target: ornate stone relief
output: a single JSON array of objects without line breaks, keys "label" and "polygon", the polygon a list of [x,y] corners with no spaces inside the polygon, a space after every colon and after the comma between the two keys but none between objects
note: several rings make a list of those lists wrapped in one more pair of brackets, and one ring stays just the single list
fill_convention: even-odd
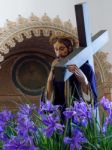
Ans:
[{"label": "ornate stone relief", "polygon": [[105,53],[101,51],[99,52],[97,52],[94,57],[95,69],[97,80],[98,95],[99,99],[103,96],[105,95],[106,96],[110,99],[112,100],[112,93],[111,95],[112,91],[112,83],[111,78],[112,80],[112,74],[111,70],[112,68],[112,64],[111,64],[107,61],[107,57],[108,53]]},{"label": "ornate stone relief", "polygon": [[111,64],[107,61],[107,57],[108,53],[100,51],[101,52],[97,52],[94,57],[95,59],[94,58],[95,68],[96,72],[99,72],[101,80],[100,79],[101,84],[103,82],[110,82],[110,78],[112,77],[112,71],[111,73],[112,64]]},{"label": "ornate stone relief", "polygon": [[[35,16],[32,12],[31,15],[29,18],[24,18],[23,16],[19,15],[17,20],[14,22],[7,19],[6,22],[6,23],[3,28],[0,28],[0,61],[1,63],[4,59],[4,56],[9,52],[11,48],[16,46],[16,42],[23,42],[25,37],[29,39],[34,35],[34,36],[38,37],[42,35],[46,37],[48,37],[52,34],[61,35],[59,34],[64,34],[72,36],[75,40],[77,46],[78,44],[77,36],[77,32],[76,28],[74,28],[69,20],[65,22],[62,22],[58,15],[53,19],[49,18],[46,13],[41,17]],[[94,56],[95,66],[95,71],[97,76],[98,76],[97,80],[98,84],[98,89],[101,89],[103,92],[107,90],[107,87],[109,87],[108,93],[111,91],[112,87],[112,83],[110,79],[112,78],[112,73],[110,72],[110,68],[112,68],[112,65],[110,64],[106,61],[107,55],[108,54],[103,52],[99,52]],[[103,93],[99,94],[103,96]]]},{"label": "ornate stone relief", "polygon": [[[76,39],[76,44],[78,44],[77,35],[76,30],[72,25],[70,21],[62,22],[59,17],[60,16],[56,16],[56,18],[52,19],[48,17],[46,13],[40,18],[36,16],[32,13],[30,17],[28,19],[23,17],[20,14],[16,22],[10,21],[7,18],[4,28],[0,28],[0,62],[2,62],[5,54],[9,53],[10,48],[15,47],[16,43],[17,40],[17,42],[21,42],[24,40],[24,36],[27,38],[31,38],[33,34],[38,37],[39,36],[42,34],[44,35],[42,36],[50,36],[51,33],[58,35],[59,34],[66,34],[71,36],[75,38],[73,39]],[[74,36],[75,34],[76,36]]]}]

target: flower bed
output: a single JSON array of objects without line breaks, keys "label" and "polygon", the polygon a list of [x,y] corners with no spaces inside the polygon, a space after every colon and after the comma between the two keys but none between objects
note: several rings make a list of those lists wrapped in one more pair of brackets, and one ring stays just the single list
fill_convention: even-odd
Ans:
[{"label": "flower bed", "polygon": [[112,103],[107,98],[103,97],[99,104],[104,108],[107,113],[106,117],[102,117],[102,124],[99,124],[99,122],[94,114],[94,109],[96,109],[82,101],[80,102],[74,102],[74,105],[68,108],[64,109],[60,106],[54,106],[49,102],[41,104],[41,108],[39,110],[34,104],[30,105],[28,104],[20,105],[18,112],[14,114],[10,111],[6,109],[0,112],[0,150],[56,150],[82,150],[80,149],[89,150],[112,150],[112,125],[111,127],[112,121]]}]

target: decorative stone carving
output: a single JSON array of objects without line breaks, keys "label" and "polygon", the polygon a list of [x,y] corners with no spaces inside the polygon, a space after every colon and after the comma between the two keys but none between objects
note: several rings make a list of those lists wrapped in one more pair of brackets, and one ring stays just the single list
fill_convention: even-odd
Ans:
[{"label": "decorative stone carving", "polygon": [[[0,61],[1,63],[4,59],[3,55],[0,54]],[[0,68],[1,70],[1,65]]]},{"label": "decorative stone carving", "polygon": [[14,36],[14,39],[19,42],[22,42],[24,40],[23,37],[22,33],[21,32],[17,34]]},{"label": "decorative stone carving", "polygon": [[41,19],[42,21],[45,25],[48,24],[48,25],[51,24],[51,19],[46,15],[48,14],[44,13],[44,17],[43,15]]},{"label": "decorative stone carving", "polygon": [[7,41],[7,45],[11,47],[15,47],[16,43],[15,43],[14,39],[9,39],[9,41]]},{"label": "decorative stone carving", "polygon": [[69,19],[68,21],[64,22],[64,26],[67,30],[71,30],[73,27]]},{"label": "decorative stone carving", "polygon": [[37,37],[39,37],[41,34],[41,30],[37,29],[32,29],[33,34]]},{"label": "decorative stone carving", "polygon": [[[34,36],[38,36],[37,37],[41,36],[41,32],[43,35],[44,36],[50,36],[51,32],[53,34],[59,35],[57,34],[66,34],[71,36],[74,37],[76,44],[78,40],[77,39],[76,29],[74,29],[70,21],[70,20],[63,23],[58,16],[56,18],[52,19],[48,17],[46,13],[40,18],[36,16],[32,13],[30,17],[28,19],[23,17],[24,16],[19,15],[17,20],[16,22],[10,21],[7,18],[4,28],[0,28],[0,50],[1,56],[3,53],[3,55],[8,53],[10,47],[14,47],[16,45],[16,41],[18,42],[22,42],[24,39],[24,37],[29,38],[33,37],[32,36],[32,34],[33,32]],[[2,60],[2,59],[0,60],[1,62]]]},{"label": "decorative stone carving", "polygon": [[27,23],[28,21],[28,20],[20,15],[19,14],[17,21],[19,25],[22,25]]},{"label": "decorative stone carving", "polygon": [[[40,18],[31,13],[31,15],[28,19],[23,17],[20,14],[18,17],[17,21],[13,22],[13,21],[6,20],[6,23],[3,28],[0,28],[0,61],[1,63],[4,59],[4,55],[8,53],[9,53],[11,47],[15,47],[16,43],[16,41],[18,42],[22,42],[24,41],[24,37],[27,38],[31,38],[33,34],[37,37],[41,36],[42,33],[44,37],[45,36],[50,36],[50,34],[54,34],[58,35],[62,34],[69,35],[73,37],[77,46],[79,45],[79,42],[77,38],[77,32],[76,28],[73,27],[70,21],[62,22],[58,15],[53,19],[49,18],[46,13],[41,17]],[[103,96],[102,90],[103,92],[105,91],[112,92],[112,83],[110,80],[112,77],[112,73],[110,72],[110,68],[112,68],[112,65],[107,62],[106,59],[106,58],[108,54],[103,52],[98,52],[94,57],[95,63],[95,67],[96,75],[98,75],[98,81],[97,79],[98,84],[98,88],[101,92],[100,96]]]},{"label": "decorative stone carving", "polygon": [[43,29],[43,35],[48,37],[49,35],[50,37],[50,29],[46,30],[47,29]]},{"label": "decorative stone carving", "polygon": [[98,96],[99,99],[103,96],[105,95],[106,96],[110,99],[112,99],[112,80],[111,82],[112,74],[111,70],[112,68],[112,63],[111,65],[108,61],[107,63],[107,57],[108,53],[105,53],[101,51],[99,52],[97,52],[94,57],[95,69],[97,82]]},{"label": "decorative stone carving", "polygon": [[97,73],[99,69],[101,76],[101,82],[106,82],[110,81],[110,76],[112,79],[112,74],[111,70],[112,68],[112,64],[111,64],[107,61],[107,57],[108,53],[106,51],[105,53],[101,51],[99,52],[97,52],[94,57],[95,59],[94,58],[95,64],[96,67],[95,68]]},{"label": "decorative stone carving", "polygon": [[4,28],[0,28],[0,35],[1,37],[1,33],[2,35],[4,31]]},{"label": "decorative stone carving", "polygon": [[36,15],[33,14],[35,13],[31,13],[31,15],[29,19],[29,22],[32,23],[40,20],[39,19]]},{"label": "decorative stone carving", "polygon": [[16,22],[10,21],[7,19],[6,22],[6,28],[8,29],[12,29],[16,27]]},{"label": "decorative stone carving", "polygon": [[30,39],[32,37],[31,30],[26,30],[28,31],[24,31],[23,33],[26,38]]},{"label": "decorative stone carving", "polygon": [[57,14],[56,18],[53,19],[53,25],[57,27],[63,27],[63,24],[61,20]]},{"label": "decorative stone carving", "polygon": [[[0,52],[4,54],[7,54],[9,52],[9,48],[5,45],[3,44],[0,48]],[[0,59],[0,62],[3,62],[1,61],[5,59]],[[1,56],[0,58],[2,58]],[[3,55],[3,57],[4,57],[4,56]]]}]

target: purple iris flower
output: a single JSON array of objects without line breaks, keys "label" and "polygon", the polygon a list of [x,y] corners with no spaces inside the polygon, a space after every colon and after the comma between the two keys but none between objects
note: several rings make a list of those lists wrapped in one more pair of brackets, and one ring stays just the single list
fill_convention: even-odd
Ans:
[{"label": "purple iris flower", "polygon": [[88,142],[87,141],[87,140],[84,136],[83,134],[79,129],[75,129],[73,134],[72,138],[69,137],[65,137],[64,140],[65,145],[66,144],[70,144],[70,150],[74,150],[76,147],[77,150],[81,150],[82,148],[81,144]]},{"label": "purple iris flower", "polygon": [[[0,126],[0,133],[4,131],[4,130],[2,126]],[[1,124],[0,123],[0,125],[1,125]]]},{"label": "purple iris flower", "polygon": [[92,117],[92,113],[90,107],[88,106],[87,105],[85,102],[74,102],[74,109],[78,114],[78,115],[87,117],[87,118],[91,119]]},{"label": "purple iris flower", "polygon": [[40,150],[34,146],[33,141],[31,145],[31,142],[30,145],[27,141],[26,143],[26,140],[20,137],[13,137],[12,139],[7,142],[7,143],[3,145],[3,150]]},{"label": "purple iris flower", "polygon": [[0,112],[0,121],[1,121],[5,122],[10,120],[13,119],[13,115],[12,115],[11,111],[10,111],[6,109],[4,111]]},{"label": "purple iris flower", "polygon": [[26,120],[23,120],[17,123],[17,128],[16,126],[17,133],[25,137],[27,134],[28,136],[29,131],[35,132],[35,126],[34,122],[28,119],[24,119]]},{"label": "purple iris flower", "polygon": [[67,120],[68,119],[69,119],[76,115],[76,112],[72,106],[70,108],[66,108],[66,112],[65,110],[63,113]]},{"label": "purple iris flower", "polygon": [[24,135],[27,134],[29,130],[31,130],[35,129],[35,125],[32,119],[32,114],[35,109],[37,109],[35,105],[31,105],[31,106],[27,104],[23,105],[21,105],[19,109],[21,110],[17,113],[17,125],[16,130],[19,132],[23,133]]},{"label": "purple iris flower", "polygon": [[82,102],[74,102],[74,106],[73,107],[71,106],[72,107],[65,109],[67,110],[63,112],[63,113],[67,119],[73,118],[73,122],[78,125],[87,126],[88,124],[88,120],[91,120],[92,118],[92,108],[88,106],[87,105],[86,103],[81,101]]},{"label": "purple iris flower", "polygon": [[103,107],[105,111],[106,110],[108,113],[108,114],[112,116],[112,102],[107,99],[108,98],[103,97],[100,102],[100,103]]},{"label": "purple iris flower", "polygon": [[45,114],[45,112],[50,113],[55,113],[53,114],[59,113],[59,110],[61,106],[59,105],[53,105],[50,101],[46,101],[46,103],[41,102],[41,105],[39,111],[37,112],[41,115]]},{"label": "purple iris flower", "polygon": [[102,132],[105,134],[107,132],[107,128],[109,124],[112,124],[112,102],[110,101],[105,97],[103,97],[100,102],[100,103],[103,107],[105,111],[106,110],[108,114],[108,115],[105,119],[105,121],[102,128]]},{"label": "purple iris flower", "polygon": [[106,111],[107,111],[112,108],[112,105],[110,101],[104,96],[103,97],[100,102],[100,103]]},{"label": "purple iris flower", "polygon": [[45,130],[43,130],[47,137],[51,137],[53,135],[54,131],[55,131],[59,130],[62,134],[64,126],[59,123],[57,122],[59,122],[59,118],[57,117],[53,117],[51,114],[49,115],[44,119],[43,118],[43,123],[48,127],[43,129]]},{"label": "purple iris flower", "polygon": [[[21,148],[25,149],[25,146],[27,150],[28,148],[28,150],[32,148],[34,135],[37,130],[37,128],[35,124],[32,119],[32,114],[35,109],[35,106],[24,105],[22,106],[21,104],[20,110],[17,114],[17,121],[15,129],[17,134],[17,135],[13,140],[11,137],[9,145],[13,147],[16,146],[14,147],[19,147],[16,149],[23,149]],[[29,147],[27,146],[28,144],[29,146]],[[6,145],[7,147],[7,144]]]},{"label": "purple iris flower", "polygon": [[7,127],[8,126],[10,126],[10,122],[13,120],[13,116],[11,112],[12,111],[10,111],[6,109],[4,111],[0,112],[0,140],[5,141],[9,140],[8,139],[8,135],[7,137],[5,130]]},{"label": "purple iris flower", "polygon": [[34,104],[31,105],[27,104],[23,104],[25,105],[21,105],[19,106],[19,110],[18,117],[20,115],[21,117],[21,113],[23,117],[32,115],[33,111],[37,109],[36,105]]},{"label": "purple iris flower", "polygon": [[77,102],[75,103],[74,104],[74,110],[76,111],[80,121],[81,125],[86,126],[88,124],[88,120],[92,120],[92,108],[88,106],[85,102]]},{"label": "purple iris flower", "polygon": [[112,117],[110,116],[109,116],[105,118],[105,121],[102,128],[102,132],[105,134],[107,132],[107,128],[110,123],[112,126]]}]

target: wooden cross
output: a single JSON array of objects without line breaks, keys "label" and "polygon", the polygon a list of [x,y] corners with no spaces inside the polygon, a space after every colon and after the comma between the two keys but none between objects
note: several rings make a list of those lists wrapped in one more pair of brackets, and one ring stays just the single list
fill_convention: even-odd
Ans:
[{"label": "wooden cross", "polygon": [[108,39],[108,32],[106,30],[102,30],[97,33],[97,34],[92,37],[91,38],[91,34],[89,22],[88,7],[86,2],[79,4],[75,5],[76,18],[77,26],[78,35],[79,41],[79,48],[74,48],[73,52],[71,53],[65,58],[57,65],[55,67],[54,71],[56,78],[57,81],[65,81],[73,74],[66,69],[67,65],[74,64],[75,64],[79,67],[80,67],[87,61],[89,61],[90,65],[94,68],[93,59],[93,55],[103,46],[107,43]]}]

